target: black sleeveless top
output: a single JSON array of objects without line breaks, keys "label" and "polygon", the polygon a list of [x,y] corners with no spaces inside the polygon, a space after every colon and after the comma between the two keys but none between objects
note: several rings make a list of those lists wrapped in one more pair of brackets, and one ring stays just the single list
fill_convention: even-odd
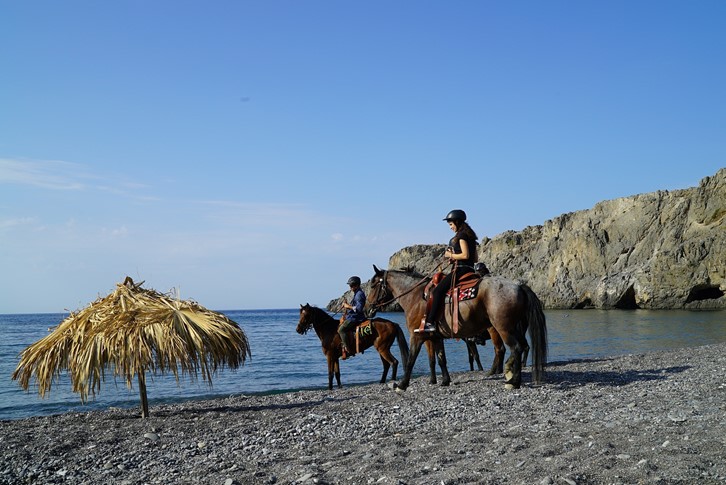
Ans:
[{"label": "black sleeveless top", "polygon": [[461,245],[466,244],[468,245],[468,259],[464,260],[457,260],[458,266],[467,266],[473,268],[477,260],[476,253],[476,241],[461,231],[458,231],[453,238],[449,241],[449,245],[455,254],[461,254]]}]

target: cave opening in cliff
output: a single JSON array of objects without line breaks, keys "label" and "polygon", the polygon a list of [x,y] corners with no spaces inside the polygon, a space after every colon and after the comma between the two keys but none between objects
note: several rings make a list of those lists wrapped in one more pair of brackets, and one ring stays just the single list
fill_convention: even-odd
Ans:
[{"label": "cave opening in cliff", "polygon": [[620,298],[615,304],[615,308],[620,309],[636,309],[640,308],[636,302],[635,293],[634,287],[631,285]]},{"label": "cave opening in cliff", "polygon": [[724,296],[724,292],[718,286],[712,285],[701,284],[695,286],[691,289],[685,303],[690,303],[696,301],[715,299],[720,298]]},{"label": "cave opening in cliff", "polygon": [[574,309],[578,309],[593,308],[594,306],[592,300],[588,297],[586,297],[574,305]]}]

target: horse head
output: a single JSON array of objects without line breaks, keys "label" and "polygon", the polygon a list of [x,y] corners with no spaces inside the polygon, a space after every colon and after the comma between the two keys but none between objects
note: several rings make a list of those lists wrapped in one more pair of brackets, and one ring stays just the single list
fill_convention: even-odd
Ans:
[{"label": "horse head", "polygon": [[313,325],[315,320],[313,315],[315,307],[310,306],[308,302],[304,305],[300,304],[300,315],[299,322],[296,328],[296,332],[302,335],[307,333]]},{"label": "horse head", "polygon": [[369,282],[368,301],[366,307],[368,307],[367,313],[375,313],[378,309],[380,307],[393,300],[394,298],[386,281],[387,271],[379,269],[375,264],[373,267],[375,274]]}]

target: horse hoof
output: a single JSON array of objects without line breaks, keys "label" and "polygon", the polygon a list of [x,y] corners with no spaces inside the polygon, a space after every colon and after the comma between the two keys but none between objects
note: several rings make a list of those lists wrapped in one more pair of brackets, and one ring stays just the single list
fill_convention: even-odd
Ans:
[{"label": "horse hoof", "polygon": [[508,383],[505,384],[505,389],[509,390],[513,390],[517,388],[512,384]]},{"label": "horse hoof", "polygon": [[407,385],[401,385],[397,383],[394,382],[392,386],[392,389],[396,391],[395,392],[399,393],[403,393],[406,391],[407,387]]},{"label": "horse hoof", "polygon": [[505,381],[511,381],[514,375],[514,373],[510,371],[505,371],[504,374]]},{"label": "horse hoof", "polygon": [[388,385],[388,387],[392,390],[396,390],[398,386],[397,385],[395,382],[390,382]]}]

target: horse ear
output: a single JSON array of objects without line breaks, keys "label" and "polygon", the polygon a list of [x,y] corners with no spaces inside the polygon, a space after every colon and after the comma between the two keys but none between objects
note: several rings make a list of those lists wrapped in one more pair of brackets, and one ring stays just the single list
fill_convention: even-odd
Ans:
[{"label": "horse ear", "polygon": [[373,266],[374,270],[376,274],[376,275],[380,275],[382,272],[374,263]]}]

